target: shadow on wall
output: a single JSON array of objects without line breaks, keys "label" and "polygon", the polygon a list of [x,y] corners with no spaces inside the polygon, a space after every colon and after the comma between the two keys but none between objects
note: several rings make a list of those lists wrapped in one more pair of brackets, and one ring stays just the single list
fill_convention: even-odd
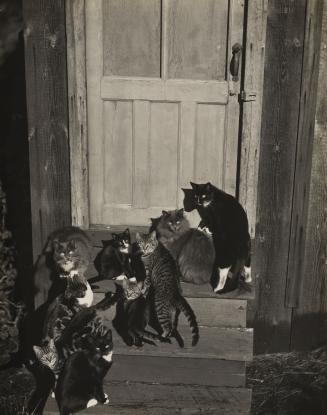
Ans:
[{"label": "shadow on wall", "polygon": [[23,26],[21,11],[21,2],[14,0],[0,1],[0,123],[0,176],[7,199],[7,208],[8,212],[7,227],[12,232],[17,251],[17,261],[18,277],[16,294],[18,298],[30,303],[33,297],[31,280],[32,260],[31,220],[30,201],[29,166],[27,130],[24,53]]}]

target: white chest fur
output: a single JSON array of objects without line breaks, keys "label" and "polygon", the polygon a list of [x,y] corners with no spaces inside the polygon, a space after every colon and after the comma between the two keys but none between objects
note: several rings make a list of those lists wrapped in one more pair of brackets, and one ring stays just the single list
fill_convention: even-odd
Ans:
[{"label": "white chest fur", "polygon": [[86,291],[84,297],[77,298],[78,304],[81,306],[86,307],[90,307],[92,304],[94,295],[92,290],[90,284],[86,281],[87,290]]}]

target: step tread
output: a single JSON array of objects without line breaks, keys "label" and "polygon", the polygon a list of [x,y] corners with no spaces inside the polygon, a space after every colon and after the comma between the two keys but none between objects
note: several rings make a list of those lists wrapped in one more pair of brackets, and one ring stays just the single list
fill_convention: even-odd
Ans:
[{"label": "step tread", "polygon": [[[185,297],[196,298],[210,298],[215,299],[218,301],[223,299],[238,300],[250,300],[254,298],[254,290],[251,284],[245,284],[244,282],[244,287],[248,287],[246,289],[242,287],[228,293],[222,294],[218,294],[214,293],[210,284],[198,285],[187,283],[181,283],[182,292]],[[95,292],[105,292],[110,291],[115,292],[115,287],[114,282],[109,280],[105,280],[94,283],[94,285],[100,287],[93,290]],[[97,275],[95,271],[89,270],[88,275],[91,277]]]},{"label": "step tread", "polygon": [[234,328],[212,327],[199,326],[200,339],[197,345],[193,347],[191,345],[191,331],[189,327],[184,325],[179,325],[179,330],[184,340],[185,344],[185,348],[180,348],[174,338],[171,344],[157,342],[157,346],[146,344],[143,347],[127,346],[112,326],[111,321],[105,319],[105,324],[109,327],[111,327],[113,332],[114,352],[118,354],[156,356],[179,357],[208,358],[241,361],[251,361],[253,354],[253,330],[244,328]]},{"label": "step tread", "polygon": [[110,371],[110,379],[116,381],[145,382],[167,384],[192,384],[212,386],[245,387],[245,361],[233,361],[214,359],[179,358],[144,356],[136,356],[120,355],[114,354],[113,365]]},{"label": "step tread", "polygon": [[[142,383],[109,382],[105,384],[105,390],[108,394],[110,399],[110,405],[98,406],[79,412],[82,414],[89,415],[105,414],[118,415],[164,415],[177,414],[194,415],[199,414],[242,415],[249,414],[251,403],[251,390],[243,388],[232,388],[216,387],[193,385],[169,385]],[[57,406],[54,399],[49,399],[44,414],[49,415],[58,414]]]},{"label": "step tread", "polygon": [[[213,298],[209,298],[204,301],[200,298],[189,298],[187,299],[195,314],[199,325],[205,325],[211,327],[246,327],[246,318],[247,302],[244,300],[235,300],[231,301],[227,299],[222,299],[219,301]],[[116,307],[114,306],[107,310],[106,311],[106,316],[108,320],[112,320],[115,316],[116,312]],[[94,294],[93,304],[95,304],[104,298],[104,294],[98,292]],[[182,314],[179,321],[182,321],[186,318]]]}]

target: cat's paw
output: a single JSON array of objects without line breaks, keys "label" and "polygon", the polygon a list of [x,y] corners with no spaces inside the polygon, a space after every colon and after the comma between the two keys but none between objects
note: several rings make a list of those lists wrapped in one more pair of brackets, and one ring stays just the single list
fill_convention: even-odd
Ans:
[{"label": "cat's paw", "polygon": [[252,282],[251,267],[246,267],[245,265],[242,273],[242,274],[244,278],[244,280],[246,283],[250,283]]},{"label": "cat's paw", "polygon": [[105,393],[104,392],[104,397],[105,399],[103,403],[104,405],[109,404],[110,401],[108,395]]},{"label": "cat's paw", "polygon": [[92,398],[93,399],[90,399],[87,403],[86,407],[89,408],[97,405],[98,401],[96,399]]}]

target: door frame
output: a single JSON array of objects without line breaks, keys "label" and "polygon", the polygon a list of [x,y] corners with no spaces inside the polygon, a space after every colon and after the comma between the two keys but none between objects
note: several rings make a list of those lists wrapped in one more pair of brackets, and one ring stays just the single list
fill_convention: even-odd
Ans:
[{"label": "door frame", "polygon": [[[248,214],[251,238],[255,237],[257,199],[257,190],[261,132],[261,121],[263,86],[265,43],[268,0],[244,0],[244,8],[246,21],[244,25],[247,29],[243,45],[243,74],[241,82],[241,90],[246,92],[242,100],[240,98],[241,130],[238,153],[238,167],[237,194],[239,200],[244,207]],[[72,224],[86,229],[90,229],[89,212],[88,181],[88,151],[87,128],[86,56],[85,0],[68,0],[66,4],[67,65],[68,79],[69,136],[70,156],[71,198]],[[243,2],[243,0],[230,0],[230,11],[233,6],[233,2]]]}]

